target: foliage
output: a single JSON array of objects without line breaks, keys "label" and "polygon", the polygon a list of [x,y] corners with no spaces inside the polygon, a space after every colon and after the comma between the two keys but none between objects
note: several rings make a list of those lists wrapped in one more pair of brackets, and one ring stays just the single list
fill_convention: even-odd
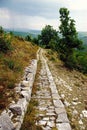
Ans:
[{"label": "foliage", "polygon": [[13,70],[15,66],[15,62],[11,59],[9,59],[5,58],[4,60],[4,64],[9,67],[9,69]]},{"label": "foliage", "polygon": [[31,41],[32,40],[30,35],[27,35],[25,38],[26,41]]},{"label": "foliage", "polygon": [[[55,30],[54,30],[52,26],[48,25],[46,25],[45,28],[42,29],[41,34],[41,36],[40,34],[38,38],[39,42],[39,45],[42,45],[46,47],[47,48],[52,48],[52,46],[54,50],[55,47],[54,46],[56,42],[56,44],[57,44],[59,37],[58,36],[58,32]],[[53,46],[53,42],[55,42],[55,43],[54,44]]]},{"label": "foliage", "polygon": [[2,29],[0,31],[0,52],[7,53],[7,52],[12,50],[11,39],[12,41],[11,37],[10,37],[5,33],[3,32],[5,31],[1,31]]},{"label": "foliage", "polygon": [[32,42],[38,45],[38,38],[34,38],[33,37]]},{"label": "foliage", "polygon": [[76,62],[74,56],[74,51],[77,49],[81,49],[82,47],[82,41],[78,39],[78,35],[75,27],[75,21],[69,17],[69,12],[67,8],[60,8],[59,13],[60,11],[60,19],[61,23],[60,28],[59,26],[61,36],[62,36],[60,40],[59,49],[60,53],[60,57],[65,63],[65,65],[71,68],[73,68],[75,63],[73,62]]},{"label": "foliage", "polygon": [[87,52],[81,52],[77,51],[76,54],[77,65],[76,65],[78,70],[84,73],[87,73]]},{"label": "foliage", "polygon": [[1,25],[0,27],[0,35],[4,33],[4,31]]},{"label": "foliage", "polygon": [[74,49],[80,49],[82,45],[82,41],[78,39],[77,31],[76,30],[75,25],[75,21],[69,17],[69,12],[67,8],[60,8],[59,13],[60,11],[60,18],[61,24],[59,28],[60,29],[60,33],[62,37],[60,40],[60,49],[61,53],[63,53],[65,57],[63,58],[66,60],[68,60],[68,56],[71,57],[69,56],[74,54],[73,53]]}]

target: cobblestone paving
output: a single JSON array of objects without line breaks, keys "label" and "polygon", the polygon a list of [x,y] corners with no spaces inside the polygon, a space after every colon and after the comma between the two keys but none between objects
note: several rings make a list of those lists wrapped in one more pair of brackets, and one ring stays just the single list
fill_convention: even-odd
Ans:
[{"label": "cobblestone paving", "polygon": [[37,90],[36,94],[31,97],[35,99],[38,101],[38,107],[34,108],[38,111],[37,112],[36,118],[37,116],[36,125],[37,125],[41,126],[43,130],[54,130],[52,129],[59,130],[71,130],[71,129],[68,118],[67,117],[66,111],[63,104],[60,99],[60,96],[58,94],[58,90],[57,92],[56,86],[53,80],[53,78],[50,71],[45,59],[44,58],[42,54],[42,51],[40,51],[40,59],[39,59],[41,62],[42,66],[39,77],[39,82],[35,85],[37,86]]}]

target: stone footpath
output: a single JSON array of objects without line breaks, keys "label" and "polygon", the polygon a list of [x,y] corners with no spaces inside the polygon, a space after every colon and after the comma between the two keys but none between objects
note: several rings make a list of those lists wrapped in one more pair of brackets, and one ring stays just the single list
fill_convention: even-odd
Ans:
[{"label": "stone footpath", "polygon": [[37,90],[38,90],[35,95],[32,96],[33,99],[37,100],[39,105],[35,108],[38,112],[38,114],[36,114],[36,118],[39,120],[36,120],[36,125],[37,125],[41,126],[43,130],[52,130],[54,128],[57,130],[71,130],[71,125],[70,127],[69,121],[67,117],[67,114],[63,104],[60,99],[60,97],[56,88],[56,86],[53,80],[53,78],[50,71],[45,59],[42,54],[42,49],[39,53],[40,57],[40,59],[42,66],[41,71],[39,77],[39,82],[35,85],[37,86]]},{"label": "stone footpath", "polygon": [[32,99],[33,98],[37,100],[39,104],[35,109],[37,109],[38,113],[36,116],[39,119],[37,120],[36,121],[36,125],[37,125],[41,126],[43,130],[51,130],[54,128],[58,130],[71,130],[71,129],[68,118],[67,117],[66,111],[63,104],[60,99],[60,97],[56,88],[56,86],[53,80],[53,78],[50,71],[45,59],[42,54],[42,50],[39,50],[37,54],[37,59],[36,61],[34,58],[31,62],[31,65],[25,69],[25,73],[23,78],[23,82],[22,80],[15,89],[16,93],[21,96],[17,102],[13,101],[12,102],[7,109],[2,112],[0,116],[0,130],[20,130],[21,126],[21,125],[23,122],[24,116],[27,109],[27,107],[31,98],[31,96],[33,84],[34,81],[37,68],[37,60],[38,60],[40,60],[42,64],[41,73],[40,71],[38,86],[38,90],[36,93],[36,95],[33,95]]}]

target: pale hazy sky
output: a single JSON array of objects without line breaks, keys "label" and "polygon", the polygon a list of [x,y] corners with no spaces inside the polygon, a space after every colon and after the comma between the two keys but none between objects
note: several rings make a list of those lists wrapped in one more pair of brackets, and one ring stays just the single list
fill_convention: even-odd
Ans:
[{"label": "pale hazy sky", "polygon": [[87,18],[87,0],[0,0],[0,26],[3,26],[5,28],[17,29],[15,28],[24,29],[38,29],[38,30],[43,28],[44,26],[48,24],[52,25],[55,29],[58,29],[59,23],[60,25],[59,18],[59,10],[61,7],[65,7],[69,9],[71,18],[75,20],[76,21],[76,25],[77,31],[87,31],[87,24],[86,26]]}]

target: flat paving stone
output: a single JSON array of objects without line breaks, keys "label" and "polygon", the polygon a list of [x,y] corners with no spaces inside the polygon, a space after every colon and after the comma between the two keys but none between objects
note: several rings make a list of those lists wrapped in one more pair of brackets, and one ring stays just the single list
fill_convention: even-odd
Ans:
[{"label": "flat paving stone", "polygon": [[64,105],[60,99],[60,97],[57,90],[55,83],[54,83],[52,75],[47,64],[45,59],[42,54],[42,51],[40,54],[40,60],[42,65],[41,66],[41,71],[39,73],[38,80],[39,81],[35,83],[37,88],[37,90],[36,94],[32,96],[32,100],[33,98],[38,101],[38,106],[34,108],[39,112],[36,114],[36,118],[38,119],[35,124],[41,126],[43,130],[53,130],[51,129],[55,128],[59,130],[71,130],[70,127],[71,129],[67,116],[64,106]]},{"label": "flat paving stone", "polygon": [[45,126],[46,125],[46,121],[44,120],[40,120],[38,124],[42,126],[42,125]]},{"label": "flat paving stone", "polygon": [[49,121],[49,117],[44,117],[43,120],[45,121]]},{"label": "flat paving stone", "polygon": [[55,125],[54,121],[48,121],[47,126],[51,127],[51,128],[55,127]]},{"label": "flat paving stone", "polygon": [[61,123],[69,123],[69,121],[67,117],[67,114],[66,113],[63,113],[59,114],[57,119],[56,120],[57,124],[58,122]]},{"label": "flat paving stone", "polygon": [[64,107],[64,106],[61,100],[57,99],[59,100],[53,100],[54,105],[56,108],[60,107]]},{"label": "flat paving stone", "polygon": [[60,130],[71,130],[71,127],[69,123],[58,123],[60,124],[56,124],[57,129]]},{"label": "flat paving stone", "polygon": [[55,111],[58,115],[62,113],[66,113],[66,111],[64,107],[63,108],[59,107],[54,109],[56,110]]}]

